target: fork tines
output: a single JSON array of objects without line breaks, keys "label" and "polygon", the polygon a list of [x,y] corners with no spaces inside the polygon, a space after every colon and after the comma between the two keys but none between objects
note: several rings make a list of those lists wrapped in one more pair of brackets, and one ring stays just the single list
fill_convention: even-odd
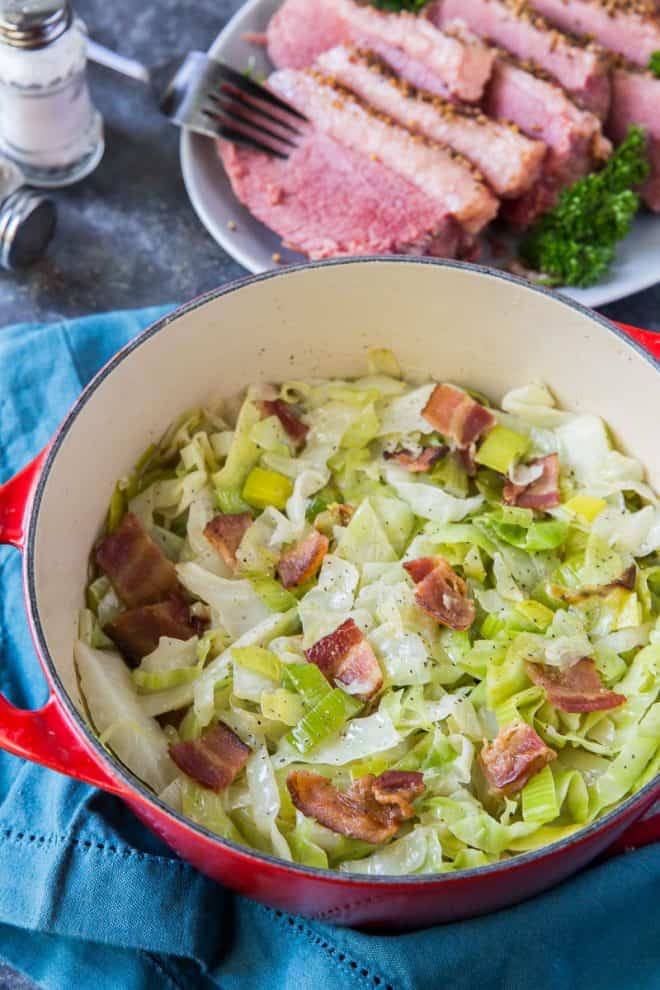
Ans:
[{"label": "fork tines", "polygon": [[220,137],[284,159],[297,144],[296,139],[302,135],[301,124],[307,120],[299,111],[256,82],[220,63],[215,63],[207,76],[206,100],[200,110],[212,123]]}]

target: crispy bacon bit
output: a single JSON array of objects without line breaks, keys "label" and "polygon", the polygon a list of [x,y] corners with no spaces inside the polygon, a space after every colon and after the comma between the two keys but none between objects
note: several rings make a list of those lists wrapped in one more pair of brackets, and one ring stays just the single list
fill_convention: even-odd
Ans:
[{"label": "crispy bacon bit", "polygon": [[388,771],[377,777],[369,774],[354,782],[345,793],[337,790],[328,779],[319,774],[305,771],[291,771],[287,778],[287,786],[293,803],[298,810],[339,834],[374,844],[385,842],[393,836],[401,823],[414,817],[415,812],[411,802],[425,790],[422,774],[416,772]]},{"label": "crispy bacon bit", "polygon": [[206,526],[204,530],[204,535],[228,566],[234,570],[237,564],[236,553],[247,530],[253,522],[252,515],[248,512],[236,514],[220,514],[213,518]]},{"label": "crispy bacon bit", "polygon": [[130,608],[153,604],[177,592],[179,586],[175,567],[146,532],[134,514],[127,513],[118,528],[100,542],[96,549],[95,557],[99,567],[110,579],[119,597]]},{"label": "crispy bacon bit", "polygon": [[453,441],[458,448],[467,448],[473,443],[487,430],[495,426],[495,418],[488,409],[475,401],[467,392],[448,384],[439,384],[434,389],[422,413],[427,422],[436,430]]},{"label": "crispy bacon bit", "polygon": [[367,701],[381,688],[383,680],[381,669],[375,654],[353,619],[348,619],[333,632],[325,636],[306,651],[306,656],[309,661],[316,664],[330,683],[336,682],[342,689]]},{"label": "crispy bacon bit", "polygon": [[430,471],[434,464],[444,456],[448,452],[448,447],[444,446],[429,446],[423,448],[419,454],[415,455],[409,451],[404,449],[394,452],[385,452],[383,456],[385,459],[394,461],[407,470],[412,473],[424,473]]},{"label": "crispy bacon bit", "polygon": [[519,485],[507,480],[503,490],[503,499],[505,503],[519,507],[543,510],[551,508],[560,504],[559,486],[559,457],[554,453],[530,462],[529,467],[538,466],[542,468],[542,473],[538,479],[526,485]]},{"label": "crispy bacon bit", "polygon": [[534,683],[544,688],[549,702],[555,707],[564,712],[577,713],[605,710],[620,706],[626,702],[626,697],[605,688],[601,681],[594,661],[589,658],[583,658],[564,671],[552,666],[526,662],[525,667],[528,675]]},{"label": "crispy bacon bit", "polygon": [[280,399],[275,400],[264,400],[259,403],[261,409],[266,416],[275,416],[279,419],[282,426],[291,439],[298,443],[303,442],[310,428],[298,418],[291,409],[290,405]]},{"label": "crispy bacon bit", "polygon": [[416,583],[415,599],[421,608],[443,625],[456,630],[467,630],[474,620],[476,612],[474,602],[467,596],[467,585],[443,557],[437,556],[408,561],[403,565]]},{"label": "crispy bacon bit", "polygon": [[198,739],[176,743],[170,747],[170,755],[175,764],[185,773],[202,786],[216,792],[224,791],[234,780],[245,765],[252,751],[224,722],[220,722],[208,730]]},{"label": "crispy bacon bit", "polygon": [[506,795],[514,794],[521,790],[531,777],[537,774],[550,762],[556,758],[556,752],[547,746],[530,725],[521,720],[516,720],[501,729],[494,741],[483,745],[479,757],[482,768],[488,782],[494,790]]},{"label": "crispy bacon bit", "polygon": [[188,640],[197,633],[191,621],[187,604],[179,597],[173,597],[166,601],[129,610],[120,614],[104,627],[104,632],[117,646],[129,664],[138,664],[142,658],[156,649],[162,636],[183,640]]},{"label": "crispy bacon bit", "polygon": [[317,573],[329,548],[329,538],[314,529],[307,537],[282,555],[278,564],[278,572],[281,582],[285,588],[295,587],[305,582]]}]

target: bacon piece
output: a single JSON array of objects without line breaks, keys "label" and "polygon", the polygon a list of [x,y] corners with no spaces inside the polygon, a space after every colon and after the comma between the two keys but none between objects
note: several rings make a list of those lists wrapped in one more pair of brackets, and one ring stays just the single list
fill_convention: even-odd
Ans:
[{"label": "bacon piece", "polygon": [[142,658],[156,649],[162,636],[186,641],[196,634],[196,630],[190,618],[189,610],[185,602],[179,597],[174,597],[160,603],[143,606],[120,613],[114,620],[104,626],[104,632],[117,646],[129,664],[138,664]]},{"label": "bacon piece", "polygon": [[382,672],[375,653],[351,617],[331,633],[322,638],[309,649],[305,651],[308,661],[316,664],[330,683],[336,682],[349,693],[366,700],[370,698],[381,688],[383,681]]},{"label": "bacon piece", "polygon": [[226,724],[220,722],[197,739],[173,744],[170,748],[170,755],[175,764],[185,773],[199,784],[217,793],[226,789],[234,780],[248,760],[251,750]]},{"label": "bacon piece", "polygon": [[228,566],[234,570],[237,563],[236,552],[247,530],[253,522],[252,515],[248,512],[234,514],[219,514],[211,520],[204,529],[204,535]]},{"label": "bacon piece", "polygon": [[287,778],[287,786],[293,803],[305,816],[314,818],[321,824],[342,835],[375,844],[385,842],[393,836],[402,822],[411,819],[415,813],[411,801],[425,791],[422,773],[389,770],[376,777],[369,774],[354,782],[345,793],[337,790],[327,778],[317,773],[304,771],[291,771]]},{"label": "bacon piece", "polygon": [[474,620],[476,612],[474,603],[467,595],[467,585],[442,556],[415,559],[404,563],[404,567],[416,583],[415,599],[421,608],[443,625],[456,630],[467,630]]},{"label": "bacon piece", "polygon": [[276,416],[289,437],[297,443],[301,443],[305,438],[310,428],[296,416],[291,409],[290,405],[280,399],[274,400],[264,400],[259,403],[261,409],[266,416]]},{"label": "bacon piece", "polygon": [[555,707],[564,712],[577,713],[605,710],[620,706],[626,702],[626,697],[605,688],[601,681],[594,661],[589,658],[583,658],[575,664],[563,671],[556,667],[529,662],[525,663],[527,674],[534,683],[544,688],[549,702]]},{"label": "bacon piece", "polygon": [[529,779],[538,773],[550,762],[556,758],[556,752],[547,746],[530,725],[521,720],[516,720],[501,729],[493,742],[484,744],[479,755],[479,760],[487,780],[493,789],[507,795],[516,793],[522,789]]},{"label": "bacon piece", "polygon": [[432,427],[455,443],[458,448],[466,448],[476,441],[485,431],[495,425],[495,418],[490,411],[478,403],[466,392],[452,385],[438,384],[434,389],[422,412],[423,416]]},{"label": "bacon piece", "polygon": [[307,537],[282,555],[278,564],[278,573],[283,586],[287,588],[298,586],[314,576],[318,571],[329,548],[329,538],[314,529]]},{"label": "bacon piece", "polygon": [[553,453],[544,457],[538,458],[529,463],[528,467],[542,466],[542,473],[538,479],[526,485],[519,485],[509,480],[505,484],[503,491],[503,501],[509,505],[542,510],[554,507],[560,504],[559,485],[559,459],[557,454]]},{"label": "bacon piece", "polygon": [[434,464],[444,456],[448,450],[448,446],[430,446],[422,448],[420,454],[415,455],[409,451],[404,449],[394,452],[385,452],[383,456],[387,460],[392,460],[412,473],[424,473],[430,471]]},{"label": "bacon piece", "polygon": [[153,604],[177,592],[179,585],[175,567],[146,532],[134,514],[127,513],[116,530],[102,540],[96,548],[95,557],[97,564],[110,579],[119,597],[130,608]]}]

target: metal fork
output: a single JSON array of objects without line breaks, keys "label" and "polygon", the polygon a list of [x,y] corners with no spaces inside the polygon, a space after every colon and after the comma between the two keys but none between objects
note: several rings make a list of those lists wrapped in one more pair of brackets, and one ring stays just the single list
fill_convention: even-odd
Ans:
[{"label": "metal fork", "polygon": [[285,159],[297,145],[297,140],[304,133],[300,126],[308,120],[303,114],[267,89],[246,76],[200,52],[193,52],[171,59],[152,68],[120,55],[89,39],[88,58],[128,77],[149,84],[161,111],[174,125],[214,138],[223,138],[237,144]]}]

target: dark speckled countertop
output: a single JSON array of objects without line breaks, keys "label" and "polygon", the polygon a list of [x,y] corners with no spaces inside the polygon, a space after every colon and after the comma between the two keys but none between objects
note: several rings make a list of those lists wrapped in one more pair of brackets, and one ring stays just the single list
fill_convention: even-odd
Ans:
[{"label": "dark speckled countertop", "polygon": [[[187,199],[179,168],[177,132],[158,117],[144,88],[94,66],[91,75],[95,99],[105,118],[107,147],[103,161],[95,173],[81,184],[57,194],[60,220],[58,234],[45,260],[22,275],[0,273],[0,324],[28,321],[47,321],[94,312],[188,299],[244,272],[213,241],[199,223]],[[148,4],[136,4],[134,0],[73,0],[95,39],[128,55],[151,63],[187,48],[205,49],[234,10],[240,6],[240,0],[153,0]],[[660,331],[660,284],[655,288],[609,306],[604,311],[611,317]],[[35,985],[0,964],[0,990],[27,990]]]}]

